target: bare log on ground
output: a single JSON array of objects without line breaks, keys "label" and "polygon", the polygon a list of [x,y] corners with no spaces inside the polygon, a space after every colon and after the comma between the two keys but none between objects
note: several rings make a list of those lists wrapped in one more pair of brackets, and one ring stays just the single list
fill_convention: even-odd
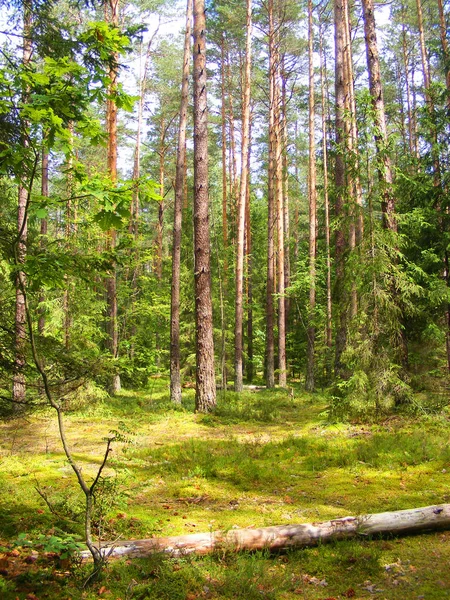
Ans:
[{"label": "bare log on ground", "polygon": [[[320,523],[275,526],[252,529],[235,529],[225,532],[221,531],[141,540],[133,540],[115,543],[104,543],[100,551],[104,557],[145,557],[157,552],[161,552],[173,556],[180,556],[191,553],[206,554],[216,550],[247,551],[266,549],[275,550],[306,547],[329,541],[386,534],[399,535],[432,530],[450,529],[450,503],[432,506],[397,511],[345,517]],[[82,558],[89,558],[90,552],[82,552]]]}]

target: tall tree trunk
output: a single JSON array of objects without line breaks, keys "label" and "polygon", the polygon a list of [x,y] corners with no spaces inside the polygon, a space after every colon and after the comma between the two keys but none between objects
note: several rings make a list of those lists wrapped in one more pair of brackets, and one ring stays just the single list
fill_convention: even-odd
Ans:
[{"label": "tall tree trunk", "polygon": [[[45,146],[45,138],[42,150],[41,179],[41,195],[44,197],[48,197],[49,189],[48,190],[49,179],[48,175],[49,159],[48,149]],[[43,335],[45,328],[45,311],[42,305],[45,300],[45,296],[43,292],[39,295],[39,304],[38,331],[40,335]],[[40,228],[40,234],[42,237],[42,245],[45,244],[45,237],[48,231],[48,222],[46,217],[41,219]]]},{"label": "tall tree trunk", "polygon": [[276,71],[275,54],[275,42],[273,0],[268,0],[269,31],[269,95],[269,149],[268,172],[268,232],[267,263],[266,297],[266,388],[274,388],[275,384],[274,343],[274,302],[273,295],[275,291],[274,280],[274,265],[275,261],[274,252],[275,203],[275,148],[276,144],[275,133],[275,75]]},{"label": "tall tree trunk", "polygon": [[393,231],[397,231],[397,223],[395,217],[395,207],[391,161],[388,151],[388,138],[385,113],[377,39],[373,0],[362,0],[367,61],[369,78],[369,87],[374,111],[375,141],[378,158],[378,173],[382,189],[382,204],[383,226]]},{"label": "tall tree trunk", "polygon": [[[409,71],[409,62],[407,45],[406,26],[405,21],[402,24],[402,53],[405,81],[406,97],[408,117],[408,134],[409,148],[411,155],[417,157],[417,151],[416,134],[412,109],[411,89]],[[402,6],[403,19],[406,19],[404,6]]]},{"label": "tall tree trunk", "polygon": [[[283,158],[283,199],[285,248],[284,253],[285,270],[284,275],[284,290],[288,289],[291,283],[290,239],[290,224],[289,201],[289,183],[288,160],[288,130],[287,89],[287,81],[285,69],[285,58],[284,55],[282,59],[281,76],[281,93],[282,97],[281,101],[283,121],[282,134],[283,150],[282,154]],[[285,329],[287,335],[289,327],[290,299],[286,294],[284,299],[285,307]]]},{"label": "tall tree trunk", "polygon": [[249,141],[247,157],[247,180],[248,178],[246,193],[246,249],[247,271],[247,353],[246,376],[248,383],[253,382],[254,371],[253,360],[254,356],[253,347],[253,290],[252,273],[253,269],[252,248],[251,217],[250,194],[251,174],[250,170],[251,162],[251,123],[250,121]]},{"label": "tall tree trunk", "polygon": [[226,127],[227,123],[226,106],[226,75],[225,52],[225,33],[222,33],[221,46],[221,141],[222,163],[222,230],[224,254],[224,262],[223,267],[225,276],[228,268],[227,260],[228,238],[228,229],[227,206],[228,197],[227,190],[227,159],[226,155],[227,149],[227,134]]},{"label": "tall tree trunk", "polygon": [[231,215],[231,222],[233,226],[233,232],[236,221],[236,208],[238,191],[237,168],[237,157],[235,131],[235,122],[233,102],[233,83],[228,46],[226,46],[226,73],[228,93],[228,115],[229,137],[230,142],[229,145],[229,168],[230,172],[229,183],[230,187],[229,202],[229,207]]},{"label": "tall tree trunk", "polygon": [[346,193],[345,166],[344,158],[346,139],[345,107],[346,103],[345,96],[346,85],[344,63],[345,37],[345,29],[344,20],[345,16],[343,3],[347,0],[335,0],[334,9],[335,44],[335,113],[336,145],[335,170],[335,186],[336,190],[335,203],[335,216],[339,222],[335,236],[335,257],[336,271],[335,278],[336,300],[338,304],[339,310],[335,344],[335,372],[338,377],[343,373],[342,354],[346,346],[347,332],[347,304],[344,281],[344,258],[346,246],[344,220],[344,201]]},{"label": "tall tree trunk", "polygon": [[312,0],[308,0],[308,28],[309,32],[308,39],[309,73],[309,154],[308,185],[309,207],[309,303],[307,337],[307,366],[305,386],[307,391],[313,391],[315,387],[315,379],[314,375],[315,365],[315,359],[314,355],[315,347],[315,315],[316,293],[316,242],[317,234],[316,230],[317,208],[316,173],[315,142],[315,96],[314,73],[314,63],[313,44],[314,40],[313,25],[313,9]]},{"label": "tall tree trunk", "polygon": [[[111,272],[106,281],[107,305],[107,332],[108,336],[107,343],[108,348],[114,358],[118,357],[117,288],[117,279],[116,267],[115,263],[111,267]],[[108,141],[107,152],[108,150],[107,163],[108,173],[113,184],[117,182],[117,107],[114,97],[109,97],[107,101],[106,118]],[[112,57],[112,65],[109,72],[109,94],[113,95],[117,89],[118,67],[118,55],[116,54]],[[112,27],[119,27],[119,0],[109,0],[109,6],[110,12],[109,19]],[[109,392],[114,395],[121,390],[120,374],[113,374],[109,383]],[[116,230],[112,229],[107,232],[107,246],[110,251],[114,251],[117,235]]]},{"label": "tall tree trunk", "polygon": [[441,185],[441,172],[439,152],[437,135],[435,110],[434,101],[431,91],[431,81],[430,68],[428,56],[425,43],[425,37],[423,19],[422,3],[421,0],[416,0],[417,11],[422,65],[423,82],[425,90],[425,100],[427,105],[430,118],[430,139],[433,164],[434,178],[434,183],[437,188]]},{"label": "tall tree trunk", "polygon": [[248,149],[248,172],[247,195],[246,202],[245,217],[247,244],[246,250],[247,260],[247,357],[246,374],[248,383],[252,383],[254,374],[253,359],[253,268],[252,245],[251,210],[250,209],[250,169],[251,147],[251,134],[249,138],[250,143]]},{"label": "tall tree trunk", "polygon": [[158,214],[156,239],[155,262],[155,273],[157,281],[161,283],[162,277],[163,245],[163,230],[164,206],[165,184],[165,141],[166,129],[167,131],[164,114],[162,115],[160,124],[159,155],[159,194],[161,198],[158,205]]},{"label": "tall tree trunk", "polygon": [[331,380],[331,364],[330,364],[332,344],[332,299],[331,276],[331,256],[330,233],[329,199],[328,188],[328,159],[327,136],[327,103],[325,87],[326,83],[326,76],[325,59],[324,55],[322,30],[320,28],[320,59],[321,81],[321,100],[322,122],[322,143],[323,165],[324,206],[325,220],[326,268],[326,296],[327,300],[326,317],[326,330],[325,339],[327,348],[326,367],[327,379]]},{"label": "tall tree trunk", "polygon": [[196,392],[195,407],[198,412],[207,412],[213,410],[216,403],[216,390],[214,364],[214,355],[210,261],[210,249],[208,183],[208,140],[207,117],[206,68],[206,25],[204,0],[194,0],[193,8],[194,16],[194,25],[193,29],[194,39],[193,63],[194,99],[194,247],[195,265],[194,270],[195,288],[196,326]]},{"label": "tall tree trunk", "polygon": [[248,177],[248,156],[250,121],[251,54],[252,12],[252,0],[247,0],[246,6],[247,10],[246,23],[246,42],[245,65],[243,94],[242,123],[241,168],[240,187],[237,212],[237,243],[236,266],[236,287],[235,310],[235,375],[234,388],[236,392],[242,392],[243,388],[243,307],[244,273],[244,253],[245,219]]},{"label": "tall tree trunk", "polygon": [[439,22],[440,33],[441,41],[442,55],[444,64],[444,70],[446,81],[446,86],[448,94],[447,100],[447,104],[450,109],[450,56],[447,37],[447,20],[446,15],[444,11],[443,0],[438,0]]},{"label": "tall tree trunk", "polygon": [[190,47],[192,12],[192,0],[187,0],[186,17],[186,27],[184,45],[184,54],[182,74],[181,100],[178,136],[175,190],[172,260],[171,307],[170,384],[170,392],[172,403],[181,404],[180,347],[180,278],[182,222],[183,199],[185,180],[186,150],[186,130],[189,99],[189,83]]},{"label": "tall tree trunk", "polygon": [[283,186],[283,151],[282,136],[283,126],[281,120],[280,58],[278,50],[279,42],[278,38],[276,44],[277,49],[276,56],[275,93],[275,135],[276,143],[275,160],[276,164],[275,169],[276,219],[277,227],[278,273],[277,287],[278,295],[278,363],[279,375],[278,379],[280,387],[286,387],[287,383],[286,340],[285,293],[285,248]]},{"label": "tall tree trunk", "polygon": [[[12,398],[15,410],[20,410],[26,398],[26,388],[24,370],[26,362],[25,355],[26,329],[26,306],[23,288],[26,282],[25,273],[18,268],[15,284],[16,292],[15,317],[15,348],[14,371],[12,393]],[[24,176],[19,185],[18,194],[17,229],[18,233],[15,251],[16,253],[15,260],[17,267],[25,262],[27,245],[28,220],[27,215],[28,199],[31,192],[32,179],[30,176],[27,182]],[[23,5],[23,53],[22,64],[26,68],[31,61],[32,51],[31,33],[32,23],[32,0],[24,0]],[[28,99],[28,89],[23,89],[22,100],[25,104]],[[28,147],[29,142],[25,131],[22,140],[23,147]],[[27,123],[24,123],[24,130],[27,129]]]},{"label": "tall tree trunk", "polygon": [[[73,121],[70,121],[68,126],[69,130],[69,143],[70,149],[66,157],[66,192],[67,196],[65,218],[65,227],[64,229],[66,244],[68,244],[72,233],[73,209],[74,183],[72,168],[73,170],[73,158],[74,128]],[[63,321],[64,345],[68,350],[70,343],[71,318],[70,307],[70,278],[65,274],[65,288],[63,296]]]}]

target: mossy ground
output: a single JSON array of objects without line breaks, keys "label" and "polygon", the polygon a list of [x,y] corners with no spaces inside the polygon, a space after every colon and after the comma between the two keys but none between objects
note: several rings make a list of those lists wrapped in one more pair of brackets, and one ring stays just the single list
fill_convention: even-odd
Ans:
[{"label": "mossy ground", "polygon": [[[326,421],[327,397],[296,392],[293,398],[284,392],[247,392],[239,397],[228,391],[213,415],[193,414],[193,391],[187,390],[182,408],[173,408],[168,401],[167,381],[157,379],[146,392],[124,392],[121,396],[67,413],[67,435],[85,474],[94,474],[102,459],[105,436],[123,425],[133,433],[130,443],[116,443],[98,497],[99,511],[94,523],[106,539],[162,536],[221,529],[319,521],[342,516],[409,508],[450,501],[450,422],[445,415],[412,417],[398,416],[379,422],[338,424]],[[0,535],[5,551],[0,556],[0,598],[15,600],[35,597],[61,600],[104,597],[110,600],[221,598],[319,599],[332,598],[440,599],[450,597],[450,532],[440,532],[395,539],[347,541],[275,555],[264,552],[169,559],[156,556],[149,559],[110,563],[102,581],[84,590],[82,584],[89,567],[70,568],[52,554],[25,562],[32,549],[20,549],[11,557],[11,543],[23,532],[32,541],[41,533],[82,533],[78,517],[83,504],[72,472],[63,457],[53,414],[44,412],[25,419],[4,424],[0,427]],[[55,510],[52,514],[36,489],[46,496]]]}]

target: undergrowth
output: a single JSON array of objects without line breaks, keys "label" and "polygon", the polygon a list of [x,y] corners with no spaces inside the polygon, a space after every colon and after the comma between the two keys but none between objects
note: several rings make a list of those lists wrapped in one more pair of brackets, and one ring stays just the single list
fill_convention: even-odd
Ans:
[{"label": "undergrowth", "polygon": [[[121,421],[135,434],[131,443],[116,442],[98,492],[94,524],[95,532],[105,539],[140,538],[289,523],[314,522],[342,516],[403,509],[450,501],[450,461],[448,412],[408,412],[368,422],[334,422],[328,416],[326,395],[259,391],[239,395],[229,392],[219,398],[217,411],[209,416],[193,414],[193,391],[187,389],[181,408],[170,405],[166,380],[155,380],[147,392],[126,391],[115,399],[95,398],[90,405],[81,399],[67,415],[67,435],[85,474],[95,473],[102,455],[102,438]],[[233,554],[218,553],[204,557],[185,556],[175,560],[156,555],[148,559],[112,562],[100,583],[88,589],[82,589],[89,567],[66,562],[63,553],[74,548],[81,538],[80,507],[72,475],[59,448],[54,421],[45,412],[0,426],[0,597],[9,600],[32,598],[60,600],[103,597],[114,600],[266,598],[270,599],[376,597],[394,600],[408,598],[443,598],[450,594],[450,537],[447,532],[397,539],[343,541],[277,555],[266,552]]]}]

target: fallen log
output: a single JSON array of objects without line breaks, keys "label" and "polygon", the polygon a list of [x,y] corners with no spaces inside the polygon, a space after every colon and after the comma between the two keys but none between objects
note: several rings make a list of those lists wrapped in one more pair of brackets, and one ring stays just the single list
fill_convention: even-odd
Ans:
[{"label": "fallen log", "polygon": [[[385,534],[399,535],[432,530],[450,529],[450,504],[437,505],[413,509],[346,517],[319,523],[274,526],[252,529],[236,529],[178,536],[125,541],[114,543],[104,543],[99,549],[104,557],[118,558],[123,556],[130,557],[145,557],[157,552],[161,552],[175,557],[192,553],[206,554],[216,550],[227,550],[234,551],[245,550],[249,551],[266,549],[275,550],[313,546],[319,543],[352,538],[374,536]],[[82,558],[88,559],[91,554],[87,551],[82,551]]]}]

